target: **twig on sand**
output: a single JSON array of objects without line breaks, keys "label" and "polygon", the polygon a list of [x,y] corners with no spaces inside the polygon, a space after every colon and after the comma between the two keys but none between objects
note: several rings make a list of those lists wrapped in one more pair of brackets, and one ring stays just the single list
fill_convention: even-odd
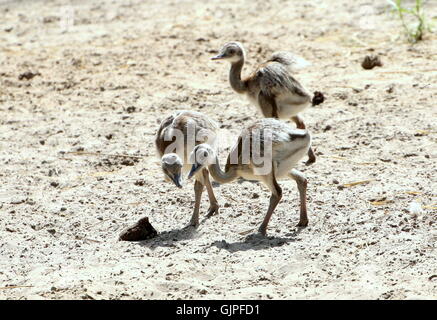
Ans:
[{"label": "twig on sand", "polygon": [[435,205],[426,205],[422,207],[425,209],[437,210],[437,204],[433,204]]},{"label": "twig on sand", "polygon": [[366,184],[370,182],[376,180],[374,179],[369,179],[367,180],[358,181],[344,184],[343,183],[343,187],[350,187],[362,184]]},{"label": "twig on sand", "polygon": [[403,269],[407,269],[405,268],[411,267],[417,264],[416,263],[415,261],[410,261],[407,265],[402,268]]},{"label": "twig on sand", "polygon": [[385,200],[380,200],[372,201],[369,203],[376,206],[389,204],[394,202],[395,201],[391,200],[383,199]]},{"label": "twig on sand", "polygon": [[414,191],[407,191],[404,193],[412,195],[418,195],[422,194],[422,192]]},{"label": "twig on sand", "polygon": [[97,240],[86,238],[87,237],[76,236],[75,239],[78,240],[88,241],[96,243],[100,243],[102,242]]},{"label": "twig on sand", "polygon": [[423,130],[417,130],[417,132],[416,133],[420,135],[427,135],[436,133],[437,131]]},{"label": "twig on sand", "polygon": [[250,233],[256,229],[254,229],[253,228],[242,232],[239,232],[239,236],[240,235],[244,236]]}]

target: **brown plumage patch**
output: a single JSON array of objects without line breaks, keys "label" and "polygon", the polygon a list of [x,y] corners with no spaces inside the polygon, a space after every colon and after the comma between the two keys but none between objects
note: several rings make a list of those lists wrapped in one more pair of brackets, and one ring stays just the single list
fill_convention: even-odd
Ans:
[{"label": "brown plumage patch", "polygon": [[258,101],[264,116],[264,117],[268,118],[272,117],[278,119],[279,117],[278,113],[278,109],[275,98],[274,96],[268,95],[262,92],[260,92],[258,97]]},{"label": "brown plumage patch", "polygon": [[197,140],[195,145],[202,143],[208,143],[208,138],[212,138],[215,137],[216,131],[218,129],[218,125],[201,113],[184,110],[182,111],[178,111],[164,119],[161,123],[155,138],[155,144],[160,156],[163,156],[167,149],[177,139],[173,136],[171,141],[166,141],[165,138],[166,130],[173,128],[178,130],[184,135],[184,159],[188,159],[190,150],[188,148],[188,127],[191,122],[195,130],[194,134]]},{"label": "brown plumage patch", "polygon": [[173,115],[171,115],[162,121],[162,122],[155,137],[155,144],[160,156],[162,156],[164,153],[166,149],[173,141],[165,141],[163,138],[163,133],[166,128],[172,123],[174,119]]}]

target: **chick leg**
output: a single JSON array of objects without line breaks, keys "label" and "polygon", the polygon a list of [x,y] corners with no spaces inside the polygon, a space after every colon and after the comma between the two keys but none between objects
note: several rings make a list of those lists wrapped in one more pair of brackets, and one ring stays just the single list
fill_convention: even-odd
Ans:
[{"label": "chick leg", "polygon": [[209,172],[207,169],[203,169],[203,173],[204,183],[206,187],[207,190],[210,203],[210,206],[208,210],[207,216],[209,217],[219,213],[219,207],[218,202],[215,197],[214,193],[209,177]]},{"label": "chick leg", "polygon": [[204,187],[202,183],[197,180],[195,180],[194,188],[195,196],[195,205],[193,213],[191,218],[190,225],[191,226],[197,227],[199,224],[199,212],[201,197]]},{"label": "chick leg", "polygon": [[265,182],[271,191],[272,193],[270,200],[269,207],[265,217],[260,227],[259,226],[259,231],[262,235],[266,235],[267,226],[271,217],[273,212],[280,201],[282,197],[282,190],[278,184],[275,177],[273,165],[272,167],[272,172],[267,178]]},{"label": "chick leg", "polygon": [[296,125],[298,129],[306,129],[306,127],[304,123],[302,118],[298,115],[292,117],[292,120]]},{"label": "chick leg", "polygon": [[289,177],[296,181],[299,192],[300,198],[300,218],[299,222],[297,226],[300,227],[304,227],[308,225],[307,209],[306,204],[307,179],[305,177],[301,172],[293,168],[289,174]]},{"label": "chick leg", "polygon": [[[316,162],[316,156],[311,146],[308,151],[308,157],[309,159],[304,164],[308,166]],[[297,115],[292,117],[293,123],[294,121],[298,129],[306,129],[306,127],[304,123],[302,118],[299,116]]]}]

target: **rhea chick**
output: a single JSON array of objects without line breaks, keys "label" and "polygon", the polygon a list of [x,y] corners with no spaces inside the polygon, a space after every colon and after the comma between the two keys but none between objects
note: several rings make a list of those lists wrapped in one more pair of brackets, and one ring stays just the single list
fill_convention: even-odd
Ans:
[{"label": "rhea chick", "polygon": [[[161,123],[155,138],[155,143],[159,157],[161,158],[161,168],[167,181],[172,181],[178,188],[182,188],[182,175],[189,172],[191,166],[188,162],[188,158],[190,154],[195,146],[202,143],[207,145],[214,151],[216,147],[215,142],[219,127],[216,122],[201,113],[193,111],[182,110],[175,112],[164,119]],[[194,189],[195,193],[195,207],[190,221],[190,225],[195,226],[199,226],[199,212],[201,196],[205,186],[208,193],[210,204],[208,215],[210,216],[219,212],[219,206],[214,194],[212,186],[210,182],[208,169],[206,168],[197,173],[195,177]]]},{"label": "rhea chick", "polygon": [[[303,227],[308,225],[306,202],[307,181],[304,175],[294,168],[300,159],[306,155],[311,145],[311,136],[307,130],[295,129],[286,123],[276,119],[269,118],[257,121],[252,125],[243,130],[227,159],[227,163],[224,172],[220,166],[216,151],[206,144],[201,144],[195,147],[191,155],[193,164],[189,177],[193,176],[200,170],[207,168],[214,180],[220,183],[229,183],[240,177],[244,179],[262,181],[271,191],[270,203],[265,217],[259,228],[259,233],[266,235],[267,226],[274,210],[282,197],[282,190],[277,181],[284,177],[288,177],[296,181],[300,196],[300,218],[298,226]],[[254,154],[255,150],[260,150],[260,154],[263,154],[263,167]]]},{"label": "rhea chick", "polygon": [[[240,94],[246,94],[250,101],[256,106],[264,117],[268,118],[287,119],[291,118],[299,129],[305,129],[306,127],[302,119],[298,114],[310,105],[314,105],[318,104],[317,99],[312,98],[311,94],[291,75],[292,67],[296,65],[296,57],[288,52],[278,52],[273,54],[269,60],[262,64],[248,77],[242,79],[241,74],[245,59],[245,51],[242,44],[238,42],[229,42],[222,47],[218,55],[211,58],[213,60],[226,60],[231,63],[231,67],[229,77],[230,84],[234,91]],[[305,165],[310,165],[316,161],[316,157],[311,147],[308,153],[309,158]]]}]

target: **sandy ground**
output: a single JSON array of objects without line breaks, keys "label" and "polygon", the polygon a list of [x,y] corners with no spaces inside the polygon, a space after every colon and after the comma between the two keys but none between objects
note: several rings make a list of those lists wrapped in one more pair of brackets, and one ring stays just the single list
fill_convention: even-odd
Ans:
[{"label": "sandy ground", "polygon": [[[388,13],[385,2],[357,1],[242,1],[138,1],[0,1],[0,299],[232,299],[340,299],[437,299],[436,160],[437,35],[428,33],[424,41],[412,46],[403,41],[398,21]],[[228,81],[228,64],[208,60],[223,43],[233,40],[242,41],[248,52],[246,74],[276,50],[289,50],[313,63],[295,76],[312,91],[320,90],[328,97],[324,104],[308,109],[302,114],[311,131],[318,159],[312,167],[299,166],[309,180],[308,199],[310,225],[304,230],[296,230],[299,202],[294,181],[283,180],[284,197],[271,219],[266,239],[250,234],[258,227],[267,209],[269,194],[265,187],[248,181],[214,186],[221,208],[220,214],[204,220],[209,201],[204,193],[200,228],[195,231],[184,228],[190,218],[195,199],[191,182],[181,190],[164,181],[152,142],[161,118],[175,110],[187,108],[206,113],[234,135],[251,121],[259,118],[255,108],[231,90]],[[117,241],[120,231],[146,215],[161,235],[151,240],[134,243]],[[363,71],[359,62],[368,53],[379,54],[385,66]],[[26,71],[41,73],[30,80],[17,78]],[[429,16],[436,15],[437,3],[428,3]],[[131,158],[112,157],[115,153],[136,156]],[[346,184],[365,180],[370,182],[351,186]]]}]

